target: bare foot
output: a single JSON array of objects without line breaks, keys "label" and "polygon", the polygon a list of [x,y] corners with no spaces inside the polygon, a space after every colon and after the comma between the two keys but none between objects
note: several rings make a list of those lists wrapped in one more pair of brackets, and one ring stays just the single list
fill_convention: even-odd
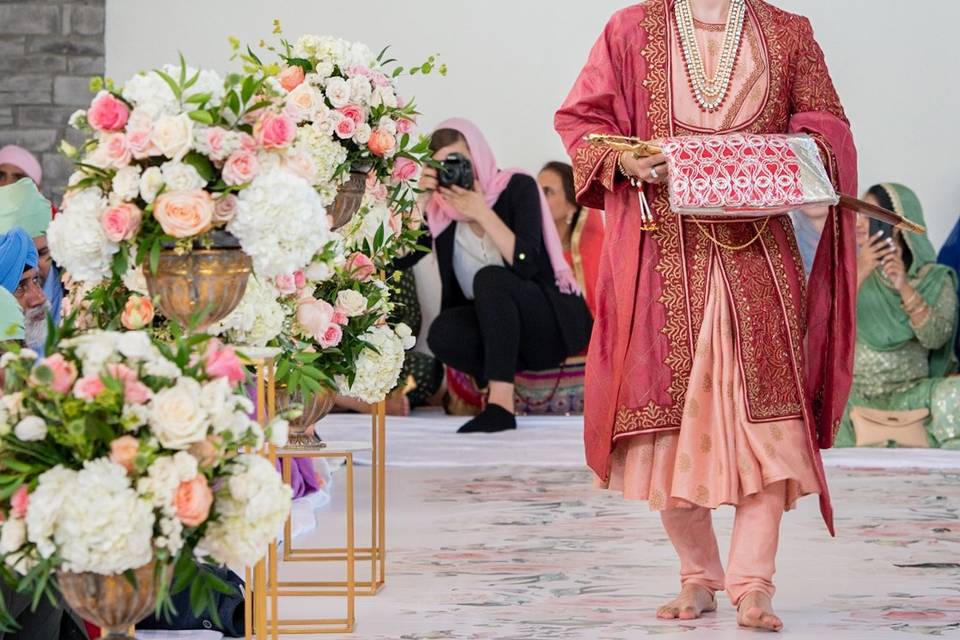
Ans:
[{"label": "bare foot", "polygon": [[754,591],[743,597],[738,607],[738,624],[743,627],[779,632],[783,629],[783,624],[779,617],[774,614],[771,598],[762,592]]},{"label": "bare foot", "polygon": [[691,620],[699,618],[705,613],[717,611],[717,602],[714,594],[708,589],[699,585],[690,584],[683,587],[680,594],[677,598],[661,608],[657,612],[657,618],[665,620]]},{"label": "bare foot", "polygon": [[386,411],[387,415],[404,417],[410,415],[410,405],[408,397],[401,393],[396,393],[386,398]]}]

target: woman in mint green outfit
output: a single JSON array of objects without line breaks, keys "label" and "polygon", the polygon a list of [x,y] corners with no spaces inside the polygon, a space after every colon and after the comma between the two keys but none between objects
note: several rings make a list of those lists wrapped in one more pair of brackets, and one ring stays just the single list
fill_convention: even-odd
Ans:
[{"label": "woman in mint green outfit", "polygon": [[[857,337],[854,381],[847,412],[836,440],[836,446],[855,446],[856,439],[849,413],[854,406],[889,411],[930,410],[926,425],[930,446],[960,450],[960,377],[948,377],[957,372],[957,360],[953,348],[958,322],[957,274],[952,268],[937,264],[934,248],[926,235],[895,232],[895,242],[869,236],[868,221],[862,219],[858,228],[861,251],[858,260],[858,280]],[[870,189],[865,199],[898,212],[916,223],[924,224],[922,206],[913,191],[899,184],[881,184]]]}]

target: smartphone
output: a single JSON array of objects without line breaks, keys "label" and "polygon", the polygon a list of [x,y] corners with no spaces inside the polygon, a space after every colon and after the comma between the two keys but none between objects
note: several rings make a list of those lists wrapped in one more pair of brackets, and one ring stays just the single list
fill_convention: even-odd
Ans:
[{"label": "smartphone", "polygon": [[882,234],[882,237],[887,238],[893,238],[893,225],[887,222],[881,221],[882,220],[870,219],[869,232],[870,238],[876,237],[878,233]]}]

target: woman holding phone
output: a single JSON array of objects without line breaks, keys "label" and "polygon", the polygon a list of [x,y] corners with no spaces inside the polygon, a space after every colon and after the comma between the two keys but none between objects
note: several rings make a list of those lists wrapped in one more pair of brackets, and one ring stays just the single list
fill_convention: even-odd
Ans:
[{"label": "woman holding phone", "polygon": [[[443,122],[433,134],[431,147],[441,170],[427,169],[422,180],[420,205],[438,261],[442,288],[441,311],[428,332],[428,346],[442,363],[473,376],[480,388],[489,387],[486,409],[459,429],[460,433],[495,432],[515,429],[514,380],[517,371],[550,369],[587,347],[593,322],[570,267],[565,261],[562,245],[541,189],[533,177],[520,171],[501,171],[489,145],[477,127],[467,120],[454,119]],[[415,255],[402,262],[407,266],[421,256]]]},{"label": "woman holding phone", "polygon": [[[955,409],[960,403],[960,378],[948,378],[958,367],[953,348],[958,322],[957,274],[952,268],[937,263],[934,249],[926,234],[904,234],[861,218],[858,223],[858,239],[862,248],[858,257],[858,291],[857,336],[853,386],[847,411],[836,439],[836,446],[854,446],[858,443],[888,446],[902,444],[897,438],[876,442],[867,420],[858,420],[854,409],[884,412],[892,422],[903,422],[908,411],[915,430],[921,422],[930,446],[960,450],[960,417]],[[895,211],[920,224],[924,223],[920,202],[912,190],[899,184],[880,184],[871,188],[865,197],[867,201]]]}]

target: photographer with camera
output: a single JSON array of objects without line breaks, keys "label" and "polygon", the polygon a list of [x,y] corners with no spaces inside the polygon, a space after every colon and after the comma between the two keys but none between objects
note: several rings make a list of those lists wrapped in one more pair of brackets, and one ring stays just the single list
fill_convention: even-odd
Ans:
[{"label": "photographer with camera", "polygon": [[460,428],[459,433],[496,432],[517,428],[514,412],[514,377],[518,371],[549,369],[586,348],[593,323],[567,261],[547,204],[535,178],[520,171],[500,171],[490,147],[476,126],[466,120],[454,119],[442,123],[433,135],[431,146],[440,168],[427,168],[421,181],[420,207],[437,256],[442,286],[441,312],[429,330],[428,343],[435,356],[446,365],[474,376],[479,386],[490,386],[485,411]]}]

